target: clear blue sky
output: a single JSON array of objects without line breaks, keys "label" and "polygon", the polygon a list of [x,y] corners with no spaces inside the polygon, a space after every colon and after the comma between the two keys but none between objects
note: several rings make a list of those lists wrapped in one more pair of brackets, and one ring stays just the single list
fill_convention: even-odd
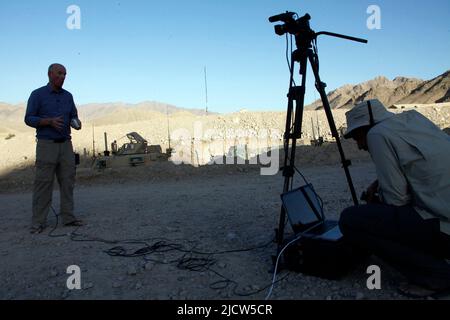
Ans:
[{"label": "clear blue sky", "polygon": [[[370,44],[366,45],[325,37],[319,38],[319,53],[321,61],[321,75],[330,90],[348,83],[357,83],[382,75],[392,78],[399,75],[429,79],[450,69],[450,0],[413,1],[405,0],[208,0],[97,0],[93,1],[81,0],[0,1],[0,101],[12,103],[26,102],[31,91],[47,83],[46,69],[51,62],[63,62],[68,71],[65,88],[73,93],[77,104],[96,102],[121,102],[135,103],[148,100],[170,103],[182,107],[205,108],[204,69],[207,65],[208,75],[209,107],[211,111],[230,112],[245,108],[252,110],[285,110],[288,81],[288,71],[285,58],[285,38],[275,35],[272,24],[266,20],[270,16],[287,10],[312,14],[311,27],[316,31],[325,30],[367,38]],[[371,3],[381,7],[381,30],[369,30],[365,24],[369,15],[365,12]],[[81,8],[81,30],[66,29],[67,8],[72,3]],[[308,89],[307,103],[319,97],[310,80]]]}]

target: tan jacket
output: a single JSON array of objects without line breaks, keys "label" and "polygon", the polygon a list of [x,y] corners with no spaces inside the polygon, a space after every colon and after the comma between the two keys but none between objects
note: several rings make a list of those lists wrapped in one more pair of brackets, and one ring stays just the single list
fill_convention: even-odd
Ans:
[{"label": "tan jacket", "polygon": [[425,117],[416,111],[412,110],[401,113],[379,123],[370,130],[367,136],[369,151],[375,164],[379,183],[379,193],[384,203],[397,206],[412,204],[415,209],[424,219],[433,218],[439,218],[441,222],[441,231],[450,234],[450,137]]}]

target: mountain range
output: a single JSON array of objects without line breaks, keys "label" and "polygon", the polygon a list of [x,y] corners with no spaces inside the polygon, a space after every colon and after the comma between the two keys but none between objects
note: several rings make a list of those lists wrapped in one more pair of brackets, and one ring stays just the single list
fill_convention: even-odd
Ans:
[{"label": "mountain range", "polygon": [[[404,104],[429,104],[450,102],[450,70],[430,80],[423,80],[414,78],[398,77],[390,80],[383,76],[355,85],[345,85],[328,93],[328,98],[332,109],[351,108],[356,104],[367,99],[377,98],[388,107]],[[206,110],[181,108],[168,104],[151,101],[147,101],[138,104],[114,103],[95,103],[78,106],[80,119],[88,122],[93,121],[97,124],[111,124],[124,123],[151,119],[156,113],[169,114],[184,112],[196,115],[206,115]],[[0,102],[0,126],[13,128],[17,122],[23,122],[26,103],[14,105]],[[319,109],[323,106],[320,99],[305,107],[309,110]]]},{"label": "mountain range", "polygon": [[[82,105],[77,107],[80,119],[87,121],[95,121],[96,124],[108,124],[123,123],[150,119],[155,113],[170,114],[185,112],[196,115],[202,115],[206,114],[205,110],[197,109],[192,109],[177,107],[173,105],[151,101],[147,101],[136,104],[128,104],[120,102],[114,103],[94,103]],[[25,103],[14,105],[0,102],[0,120],[4,124],[10,124],[19,121],[23,121],[26,105]],[[208,114],[216,114],[214,113],[208,112]]]},{"label": "mountain range", "polygon": [[[351,108],[356,104],[365,100],[377,98],[387,107],[404,104],[429,104],[450,102],[450,70],[437,77],[425,81],[420,79],[403,77],[396,77],[392,81],[383,76],[380,76],[368,81],[355,85],[345,85],[328,93],[328,99],[332,109]],[[306,109],[318,109],[322,108],[322,100],[318,100],[307,106]]]}]

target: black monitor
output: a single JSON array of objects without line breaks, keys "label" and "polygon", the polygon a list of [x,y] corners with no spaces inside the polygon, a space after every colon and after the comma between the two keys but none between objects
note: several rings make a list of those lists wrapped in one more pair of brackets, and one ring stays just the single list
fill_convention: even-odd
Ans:
[{"label": "black monitor", "polygon": [[323,216],[321,203],[318,197],[314,191],[312,185],[309,184],[288,192],[281,195],[283,205],[294,232],[302,232],[314,225],[315,225],[323,221]]}]

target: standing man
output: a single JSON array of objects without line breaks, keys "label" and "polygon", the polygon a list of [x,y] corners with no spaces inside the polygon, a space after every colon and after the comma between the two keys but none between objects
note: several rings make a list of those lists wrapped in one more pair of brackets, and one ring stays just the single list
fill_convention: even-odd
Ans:
[{"label": "standing man", "polygon": [[49,84],[33,91],[29,99],[25,116],[25,122],[28,126],[36,128],[37,145],[36,150],[36,169],[32,205],[32,223],[30,233],[40,233],[46,228],[46,221],[51,204],[55,173],[60,187],[60,212],[64,226],[81,226],[84,222],[76,219],[73,213],[74,209],[73,192],[75,180],[76,164],[71,139],[71,133],[70,126],[77,130],[81,130],[81,123],[78,118],[77,110],[71,93],[62,88],[66,77],[66,68],[60,64],[51,64],[48,69]]},{"label": "standing man", "polygon": [[356,246],[361,247],[379,256],[394,266],[409,280],[399,286],[399,290],[406,295],[417,297],[424,297],[439,293],[444,293],[450,289],[450,265],[446,259],[450,257],[450,138],[428,119],[414,110],[396,114],[390,112],[377,100],[370,100],[359,104],[346,114],[348,128],[344,138],[353,138],[357,143],[359,148],[369,152],[375,165],[378,180],[371,185],[366,192],[367,205],[356,206],[345,209],[341,215],[339,224],[344,237]]}]

